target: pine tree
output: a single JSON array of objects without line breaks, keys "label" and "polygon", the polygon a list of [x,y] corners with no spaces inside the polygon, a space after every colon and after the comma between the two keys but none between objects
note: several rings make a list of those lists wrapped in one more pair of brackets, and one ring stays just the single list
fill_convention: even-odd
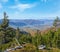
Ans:
[{"label": "pine tree", "polygon": [[41,39],[42,41],[41,37],[41,33],[38,29],[35,35],[35,37],[32,37],[32,44],[36,46],[37,51],[38,51],[38,47],[41,43]]},{"label": "pine tree", "polygon": [[[7,29],[9,24],[9,20],[6,18],[9,16],[6,16],[6,12],[4,12],[4,18],[2,20],[2,24],[0,24],[0,32],[1,32],[3,33],[0,35],[4,36],[1,38],[3,39],[2,42],[5,43],[6,41],[6,35],[7,37],[6,33],[6,29]],[[2,31],[3,31],[4,32],[2,32]]]},{"label": "pine tree", "polygon": [[53,23],[53,26],[56,27],[57,26],[57,22],[59,22],[60,21],[58,16],[57,16]]},{"label": "pine tree", "polygon": [[6,12],[4,12],[4,16],[1,26],[3,28],[6,30],[6,29],[9,25],[9,20],[7,19],[8,17],[6,14]]},{"label": "pine tree", "polygon": [[[10,41],[11,41],[14,36],[14,29],[13,28],[9,28],[9,24],[8,15],[7,17],[6,12],[4,12],[4,18],[2,20],[2,24],[0,24],[0,31],[2,38],[2,43],[6,43]],[[0,36],[0,38],[1,38],[1,37]]]}]

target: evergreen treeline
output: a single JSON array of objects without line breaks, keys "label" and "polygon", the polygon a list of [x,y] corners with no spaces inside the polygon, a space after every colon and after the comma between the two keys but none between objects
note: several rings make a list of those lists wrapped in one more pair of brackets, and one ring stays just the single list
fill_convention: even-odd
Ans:
[{"label": "evergreen treeline", "polygon": [[[60,27],[59,29],[51,30],[53,29],[49,30],[47,31],[49,32],[41,34],[41,33],[38,29],[37,31],[34,37],[33,37],[29,34],[22,34],[20,33],[20,29],[19,28],[15,29],[9,26],[9,22],[8,17],[4,11],[4,18],[2,19],[2,23],[0,25],[0,50],[3,51],[7,49],[15,46],[19,44],[21,44],[22,45],[25,41],[25,43],[29,43],[36,47],[36,50],[38,50],[38,46],[41,45],[46,45],[46,48],[60,48]],[[56,21],[57,23],[58,17],[57,20],[54,21],[54,26],[56,26]],[[33,50],[33,49],[32,48],[32,50]]]}]

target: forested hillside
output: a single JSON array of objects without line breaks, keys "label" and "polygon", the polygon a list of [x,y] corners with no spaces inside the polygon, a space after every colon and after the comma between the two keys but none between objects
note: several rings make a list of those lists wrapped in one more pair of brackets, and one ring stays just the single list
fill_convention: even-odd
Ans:
[{"label": "forested hillside", "polygon": [[[42,51],[47,52],[60,52],[60,28],[56,28],[57,26],[57,22],[60,22],[57,20],[55,20],[53,26],[54,24],[53,28],[52,26],[50,30],[47,30],[47,33],[43,32],[42,34],[41,31],[37,30],[34,35],[35,36],[31,36],[31,34],[29,32],[23,33],[23,31],[21,32],[18,26],[17,29],[15,29],[10,26],[9,25],[9,20],[7,14],[6,16],[6,12],[4,12],[4,18],[3,18],[1,23],[0,26],[0,52],[8,52],[6,51],[11,52],[44,52]],[[54,31],[53,29],[54,27]],[[32,35],[33,35],[33,34],[32,33]],[[41,45],[42,45],[42,46],[41,47]],[[17,48],[17,46],[18,46],[18,47]],[[43,48],[42,49],[42,47],[43,47]]]}]

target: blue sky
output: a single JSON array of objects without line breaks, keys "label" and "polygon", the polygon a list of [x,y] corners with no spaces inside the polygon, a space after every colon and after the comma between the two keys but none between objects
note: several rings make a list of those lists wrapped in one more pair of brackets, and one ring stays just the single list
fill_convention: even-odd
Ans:
[{"label": "blue sky", "polygon": [[3,12],[5,11],[9,17],[9,19],[53,19],[57,17],[55,16],[59,16],[60,18],[60,0],[0,0],[0,19],[3,18]]}]

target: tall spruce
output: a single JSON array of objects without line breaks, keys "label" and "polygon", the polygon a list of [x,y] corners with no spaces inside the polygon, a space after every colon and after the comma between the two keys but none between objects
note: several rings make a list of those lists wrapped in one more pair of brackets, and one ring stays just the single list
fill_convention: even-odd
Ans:
[{"label": "tall spruce", "polygon": [[6,12],[4,12],[4,16],[1,26],[3,28],[6,30],[9,25],[9,20],[7,19],[8,17],[6,14]]},{"label": "tall spruce", "polygon": [[[2,20],[2,24],[0,24],[0,32],[1,32],[3,33],[1,34],[2,36],[2,43],[5,43],[6,42],[6,38],[7,34],[6,36],[6,31],[8,27],[9,23],[9,20],[7,19],[8,17],[6,14],[6,12],[4,12],[4,18]],[[4,32],[2,32],[2,31],[3,31]]]},{"label": "tall spruce", "polygon": [[12,39],[14,36],[14,29],[13,28],[9,28],[9,24],[8,15],[7,17],[6,12],[4,12],[4,18],[2,20],[2,24],[0,24],[0,32],[1,36],[0,39],[2,36],[2,43],[7,43],[12,40]]}]

